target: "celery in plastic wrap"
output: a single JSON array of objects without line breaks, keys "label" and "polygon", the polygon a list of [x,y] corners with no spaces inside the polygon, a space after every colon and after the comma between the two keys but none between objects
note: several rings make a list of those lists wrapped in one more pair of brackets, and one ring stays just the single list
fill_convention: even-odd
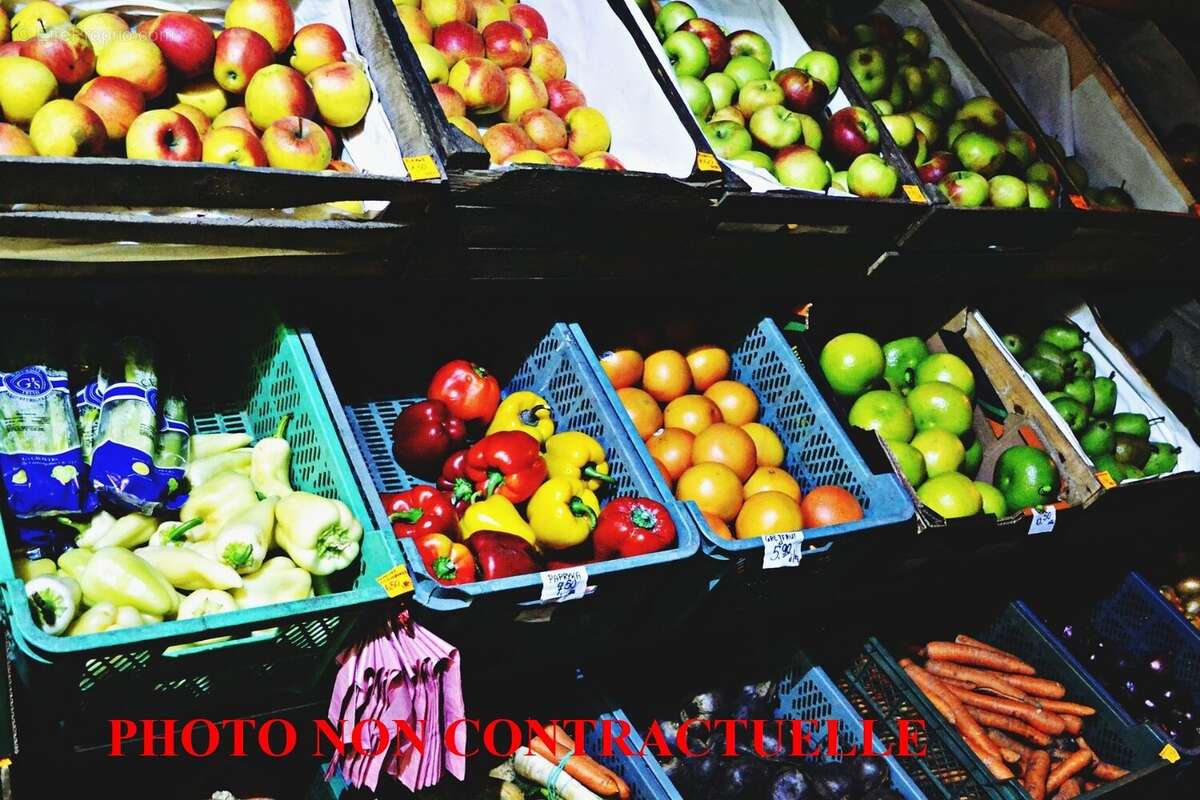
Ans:
[{"label": "celery in plastic wrap", "polygon": [[158,446],[155,463],[159,478],[164,488],[164,503],[168,509],[179,510],[187,498],[186,493],[182,492],[188,460],[190,433],[188,409],[185,400],[178,396],[168,396],[163,401],[162,424],[159,431]]},{"label": "celery in plastic wrap", "polygon": [[104,392],[91,468],[92,485],[102,501],[151,514],[161,503],[164,485],[159,479],[154,465],[158,431],[157,408],[158,403],[157,378],[149,346],[140,339],[128,338],[118,343],[119,362],[105,372],[110,381]]},{"label": "celery in plastic wrap", "polygon": [[83,510],[85,466],[66,372],[43,366],[29,366],[11,373],[0,373],[0,465],[9,505],[15,516],[22,518],[76,514]]}]

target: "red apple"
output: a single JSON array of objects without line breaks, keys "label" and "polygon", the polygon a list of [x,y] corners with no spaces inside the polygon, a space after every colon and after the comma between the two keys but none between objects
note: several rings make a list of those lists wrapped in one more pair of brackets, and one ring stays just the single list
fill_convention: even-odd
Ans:
[{"label": "red apple", "polygon": [[490,24],[483,32],[483,37],[487,58],[502,68],[522,67],[529,63],[531,56],[530,40],[523,28],[513,22],[498,21]]},{"label": "red apple", "polygon": [[356,173],[360,171],[357,168],[345,161],[334,159],[336,160],[331,161],[327,168],[328,171],[343,173]]},{"label": "red apple", "polygon": [[168,71],[160,49],[147,37],[135,33],[112,41],[103,49],[97,59],[96,70],[99,75],[124,78],[139,88],[148,100],[158,97],[166,88],[168,81]]},{"label": "red apple", "polygon": [[101,154],[107,142],[104,124],[97,114],[89,108],[72,100],[56,99],[46,104],[34,114],[29,127],[29,137],[39,156],[60,157],[93,156]]},{"label": "red apple", "polygon": [[546,108],[535,108],[527,111],[521,115],[518,123],[539,150],[547,152],[565,148],[568,142],[568,135],[565,123],[555,114]]},{"label": "red apple", "polygon": [[468,57],[458,62],[450,72],[448,84],[461,95],[471,111],[483,114],[494,113],[504,106],[508,98],[508,81],[502,69],[487,59],[474,57]]},{"label": "red apple", "polygon": [[252,123],[244,106],[229,108],[219,114],[213,121],[211,127],[213,129],[224,127],[235,127],[243,129],[257,137],[259,132]]},{"label": "red apple", "polygon": [[145,99],[140,90],[130,82],[121,78],[102,76],[85,83],[74,99],[93,110],[101,119],[104,124],[108,139],[114,141],[123,140],[134,120],[144,111]]},{"label": "red apple", "polygon": [[250,167],[267,167],[269,162],[262,144],[257,136],[241,128],[235,127],[211,128],[203,139],[202,160],[209,163],[228,164]]},{"label": "red apple", "polygon": [[503,0],[472,0],[476,21],[476,26],[480,31],[493,21],[509,19],[508,3]]},{"label": "red apple", "polygon": [[548,108],[563,119],[574,108],[587,105],[587,101],[583,92],[572,82],[566,79],[552,79],[545,82],[548,98]]},{"label": "red apple", "polygon": [[956,156],[950,152],[941,151],[932,153],[925,163],[917,165],[917,171],[921,180],[926,183],[938,184],[950,173],[960,170],[961,166]]},{"label": "red apple", "polygon": [[194,78],[206,73],[213,67],[216,45],[212,30],[199,18],[183,12],[167,12],[155,18],[144,32],[160,49],[168,67],[183,78]]},{"label": "red apple", "polygon": [[561,166],[570,167],[577,167],[582,162],[580,158],[570,151],[564,148],[552,150],[547,153],[553,163]]},{"label": "red apple", "polygon": [[17,56],[21,55],[22,46],[24,42],[11,41],[0,45],[0,57],[13,56]]},{"label": "red apple", "polygon": [[324,23],[312,23],[303,27],[297,31],[293,40],[293,54],[290,61],[291,66],[303,75],[307,75],[314,70],[327,64],[343,60],[346,46],[341,34],[333,27]]},{"label": "red apple", "polygon": [[544,81],[562,79],[566,77],[567,71],[566,61],[558,47],[548,39],[537,38],[530,41],[531,56],[529,66],[530,71]]},{"label": "red apple", "polygon": [[302,75],[290,67],[274,64],[257,71],[250,81],[245,94],[245,104],[251,120],[258,129],[264,130],[276,121],[288,117],[299,117],[310,119],[316,116],[317,106],[312,90]]},{"label": "red apple", "polygon": [[784,91],[784,104],[789,110],[818,117],[829,101],[829,91],[825,84],[815,79],[802,70],[793,67],[782,70],[775,75],[775,81]]},{"label": "red apple", "polygon": [[202,110],[195,106],[181,102],[171,107],[171,110],[176,112],[187,118],[192,123],[196,130],[202,141],[205,136],[211,127],[211,120]]},{"label": "red apple", "polygon": [[19,55],[39,61],[48,67],[61,84],[74,85],[81,83],[91,77],[95,72],[96,57],[89,39],[79,28],[69,23],[63,23],[21,43]]},{"label": "red apple", "polygon": [[509,123],[499,123],[491,127],[484,136],[484,146],[490,156],[492,163],[501,164],[515,154],[523,151],[536,149],[534,143],[530,138],[519,126]]},{"label": "red apple", "polygon": [[332,160],[331,144],[322,127],[309,120],[292,116],[275,121],[263,134],[262,143],[270,166],[274,168],[313,171],[323,171]]},{"label": "red apple", "polygon": [[220,87],[230,93],[240,94],[244,93],[251,79],[256,72],[274,62],[274,52],[270,44],[261,34],[246,28],[231,28],[224,31],[217,37],[215,46],[214,77]]},{"label": "red apple", "polygon": [[225,29],[241,27],[257,31],[270,43],[276,55],[282,54],[291,43],[295,29],[294,15],[289,0],[232,0],[225,12]]},{"label": "red apple", "polygon": [[851,106],[836,112],[830,119],[827,125],[827,139],[833,152],[842,159],[848,162],[865,153],[876,152],[879,146],[880,135],[878,127],[864,109]]},{"label": "red apple", "polygon": [[544,83],[527,69],[515,67],[503,70],[509,87],[507,101],[500,111],[502,119],[506,122],[517,123],[522,115],[528,110],[547,107],[548,95]]},{"label": "red apple", "polygon": [[586,155],[578,166],[582,168],[613,171],[624,171],[625,169],[622,163],[616,157],[605,151],[600,151]]},{"label": "red apple", "polygon": [[677,30],[690,32],[696,34],[705,45],[709,56],[709,72],[721,72],[729,62],[731,56],[729,43],[728,39],[717,24],[709,20],[701,18],[692,18],[683,23]]},{"label": "red apple", "polygon": [[461,95],[447,84],[434,84],[432,88],[442,110],[446,117],[466,116],[466,104]]},{"label": "red apple", "polygon": [[483,57],[485,53],[485,45],[483,36],[472,26],[463,22],[453,21],[438,27],[434,34],[433,44],[446,58],[447,65],[451,67],[460,60],[467,57]]},{"label": "red apple", "polygon": [[549,37],[548,28],[542,15],[532,6],[518,3],[509,7],[509,16],[511,21],[524,29],[529,39]]},{"label": "red apple", "polygon": [[177,161],[197,161],[201,158],[203,150],[201,139],[194,126],[187,118],[177,112],[165,109],[157,109],[140,114],[130,127],[126,136],[126,156],[131,159]]},{"label": "red apple", "polygon": [[8,123],[0,122],[0,156],[33,156],[38,154],[29,137],[21,128]]}]

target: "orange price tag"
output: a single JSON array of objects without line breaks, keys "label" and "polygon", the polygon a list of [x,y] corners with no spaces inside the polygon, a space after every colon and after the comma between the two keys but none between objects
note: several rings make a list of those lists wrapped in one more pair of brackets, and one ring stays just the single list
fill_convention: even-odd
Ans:
[{"label": "orange price tag", "polygon": [[427,155],[407,157],[402,159],[411,180],[416,181],[437,180],[442,176],[431,156]]},{"label": "orange price tag", "polygon": [[413,583],[407,569],[403,564],[393,568],[378,577],[377,581],[384,589],[388,596],[393,598],[405,594],[411,593],[414,589]]},{"label": "orange price tag", "polygon": [[1106,489],[1112,489],[1118,486],[1117,482],[1108,471],[1101,471],[1095,474],[1101,485]]},{"label": "orange price tag", "polygon": [[1081,195],[1075,194],[1071,194],[1068,196],[1072,205],[1078,209],[1083,210],[1088,210],[1089,206],[1086,199]]},{"label": "orange price tag", "polygon": [[722,169],[717,159],[713,154],[701,152],[697,156],[697,166],[699,170],[709,172],[721,172]]},{"label": "orange price tag", "polygon": [[911,202],[927,204],[928,199],[917,185],[906,184],[902,186],[903,192]]}]

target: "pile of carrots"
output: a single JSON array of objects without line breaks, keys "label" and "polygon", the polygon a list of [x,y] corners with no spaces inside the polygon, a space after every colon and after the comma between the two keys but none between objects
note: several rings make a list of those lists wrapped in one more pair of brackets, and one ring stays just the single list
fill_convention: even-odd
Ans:
[{"label": "pile of carrots", "polygon": [[1011,654],[961,634],[952,642],[930,641],[921,652],[926,659],[923,667],[906,658],[900,662],[907,674],[940,713],[950,722],[995,778],[1005,780],[1017,778],[1033,800],[1069,800],[1106,782],[1120,780],[1129,771],[1105,762],[1094,753],[1082,736],[1085,720],[1096,713],[1093,707],[1065,701],[1066,689],[1060,682],[1037,677],[1035,668]]}]

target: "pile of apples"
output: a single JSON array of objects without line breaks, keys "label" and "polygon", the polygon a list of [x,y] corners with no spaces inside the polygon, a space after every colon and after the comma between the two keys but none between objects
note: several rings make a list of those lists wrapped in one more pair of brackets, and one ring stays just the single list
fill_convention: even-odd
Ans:
[{"label": "pile of apples", "polygon": [[342,35],[329,24],[307,24],[297,32],[289,0],[231,0],[220,32],[188,13],[168,12],[133,27],[116,13],[95,13],[73,21],[66,9],[41,0],[26,4],[9,19],[0,8],[0,106],[5,122],[0,123],[0,156],[84,157],[123,154],[129,159],[209,163],[315,171],[355,171],[354,167],[337,159],[341,148],[337,129],[352,128],[363,119],[371,100],[371,86],[363,69],[342,59],[346,49]]},{"label": "pile of apples", "polygon": [[1027,132],[1009,129],[1004,109],[993,99],[984,95],[962,102],[951,83],[951,70],[942,58],[930,55],[930,40],[926,32],[917,27],[900,27],[886,14],[876,13],[853,25],[845,39],[847,67],[863,91],[872,102],[896,142],[913,161],[923,182],[934,184],[955,207],[1055,208],[1060,190],[1059,176],[1052,165],[1039,159],[1036,142]]},{"label": "pile of apples", "polygon": [[714,535],[727,539],[747,539],[860,520],[864,513],[856,497],[841,486],[817,486],[804,495],[798,482],[785,468],[786,449],[776,433],[759,420],[760,402],[752,388],[729,378],[731,359],[727,351],[713,344],[690,348],[686,355],[676,350],[659,350],[644,357],[629,347],[606,352],[600,358],[601,364],[661,474],[680,500],[696,502]]},{"label": "pile of apples", "polygon": [[608,121],[600,111],[587,105],[585,94],[567,76],[567,64],[560,49],[550,40],[546,21],[533,6],[513,0],[394,0],[397,12],[448,122],[485,148],[493,165],[538,164],[621,171],[624,165],[609,152],[612,136]]},{"label": "pile of apples", "polygon": [[688,2],[668,2],[655,11],[653,2],[643,6],[674,68],[686,101],[718,158],[762,169],[784,186],[822,192],[833,186],[862,197],[890,197],[898,190],[899,172],[878,155],[881,135],[871,115],[865,109],[849,107],[827,117],[826,106],[838,87],[840,65],[835,55],[813,50],[800,57],[792,67],[775,70],[771,43],[756,31],[742,30],[727,34],[718,23],[700,17]]}]

